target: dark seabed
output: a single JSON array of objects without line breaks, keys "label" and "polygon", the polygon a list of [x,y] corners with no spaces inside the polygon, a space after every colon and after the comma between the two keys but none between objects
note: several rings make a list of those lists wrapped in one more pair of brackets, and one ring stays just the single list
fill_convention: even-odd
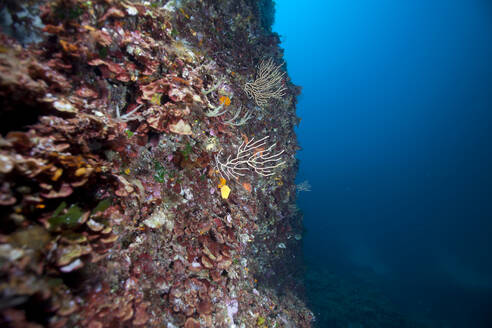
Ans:
[{"label": "dark seabed", "polygon": [[298,203],[305,216],[304,253],[307,259],[305,276],[309,303],[316,315],[318,327],[492,327],[492,263],[490,235],[492,231],[492,129],[492,4],[488,1],[470,0],[396,2],[381,0],[368,2],[334,0],[303,3],[296,1],[277,1],[275,29],[281,36],[289,71],[295,84],[304,86],[297,113],[303,119],[297,131],[301,145],[299,183],[307,179],[312,186],[310,192],[301,192]]}]

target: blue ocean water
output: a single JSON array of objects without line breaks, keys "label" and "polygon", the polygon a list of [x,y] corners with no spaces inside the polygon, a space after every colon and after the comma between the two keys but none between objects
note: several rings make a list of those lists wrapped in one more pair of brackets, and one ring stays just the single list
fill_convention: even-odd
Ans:
[{"label": "blue ocean water", "polygon": [[404,327],[400,320],[411,320],[416,327],[492,327],[492,92],[492,2],[483,0],[423,0],[405,1],[319,0],[309,1],[277,0],[274,30],[280,34],[290,75],[294,83],[303,87],[297,111],[302,120],[297,132],[301,144],[299,182],[309,180],[313,191],[300,193],[298,203],[305,216],[304,253],[307,261],[306,274],[308,302],[317,315],[318,327],[383,327]]}]

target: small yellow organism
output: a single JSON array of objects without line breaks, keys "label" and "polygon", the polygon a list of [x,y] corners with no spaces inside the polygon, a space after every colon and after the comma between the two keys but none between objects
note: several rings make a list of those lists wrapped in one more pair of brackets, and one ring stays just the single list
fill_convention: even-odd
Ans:
[{"label": "small yellow organism", "polygon": [[220,177],[220,182],[218,185],[218,187],[221,191],[221,197],[224,199],[228,199],[229,195],[231,191],[230,186],[229,188],[226,184],[226,179],[222,177]]},{"label": "small yellow organism", "polygon": [[224,104],[225,106],[229,106],[231,103],[231,99],[229,97],[225,96],[221,96],[219,99],[220,104]]},{"label": "small yellow organism", "polygon": [[220,183],[218,184],[218,188],[221,189],[225,184],[226,186],[226,179],[222,177],[220,177]]},{"label": "small yellow organism", "polygon": [[59,168],[54,172],[54,173],[51,179],[53,181],[57,181],[62,174],[63,173],[63,169]]},{"label": "small yellow organism", "polygon": [[221,189],[221,195],[223,199],[228,199],[231,189],[226,185],[224,185]]}]

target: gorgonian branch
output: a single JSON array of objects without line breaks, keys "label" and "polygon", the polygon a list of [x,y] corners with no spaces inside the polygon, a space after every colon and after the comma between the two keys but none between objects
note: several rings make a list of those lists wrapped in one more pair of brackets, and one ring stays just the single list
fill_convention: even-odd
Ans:
[{"label": "gorgonian branch", "polygon": [[276,66],[271,57],[269,60],[263,60],[259,65],[256,79],[251,82],[247,82],[244,87],[244,91],[249,97],[254,99],[256,104],[260,107],[264,107],[268,104],[268,100],[272,98],[280,98],[285,94],[286,88],[283,83],[283,76],[286,74],[280,70],[281,65]]},{"label": "gorgonian branch", "polygon": [[215,156],[216,162],[216,166],[220,173],[223,177],[239,179],[239,177],[244,176],[247,172],[252,170],[262,176],[270,176],[274,174],[275,169],[285,163],[285,161],[281,161],[281,156],[285,150],[283,150],[275,154],[273,150],[276,144],[275,143],[265,149],[267,145],[266,141],[270,136],[266,136],[256,141],[253,138],[247,142],[243,141],[237,150],[235,156],[229,155],[225,161],[221,161],[220,157],[220,153]]}]

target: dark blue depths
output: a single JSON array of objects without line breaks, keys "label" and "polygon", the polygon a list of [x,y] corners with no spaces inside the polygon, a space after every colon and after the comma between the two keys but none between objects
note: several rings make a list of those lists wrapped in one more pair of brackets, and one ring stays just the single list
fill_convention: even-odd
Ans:
[{"label": "dark blue depths", "polygon": [[492,2],[480,0],[426,0],[404,1],[377,0],[283,1],[277,0],[274,30],[281,35],[289,71],[294,83],[303,87],[297,114],[303,119],[297,132],[301,144],[299,182],[309,180],[313,191],[300,193],[298,203],[305,216],[306,233],[304,239],[308,301],[317,314],[319,327],[401,327],[407,326],[454,327],[492,327],[492,241],[492,64]]}]

